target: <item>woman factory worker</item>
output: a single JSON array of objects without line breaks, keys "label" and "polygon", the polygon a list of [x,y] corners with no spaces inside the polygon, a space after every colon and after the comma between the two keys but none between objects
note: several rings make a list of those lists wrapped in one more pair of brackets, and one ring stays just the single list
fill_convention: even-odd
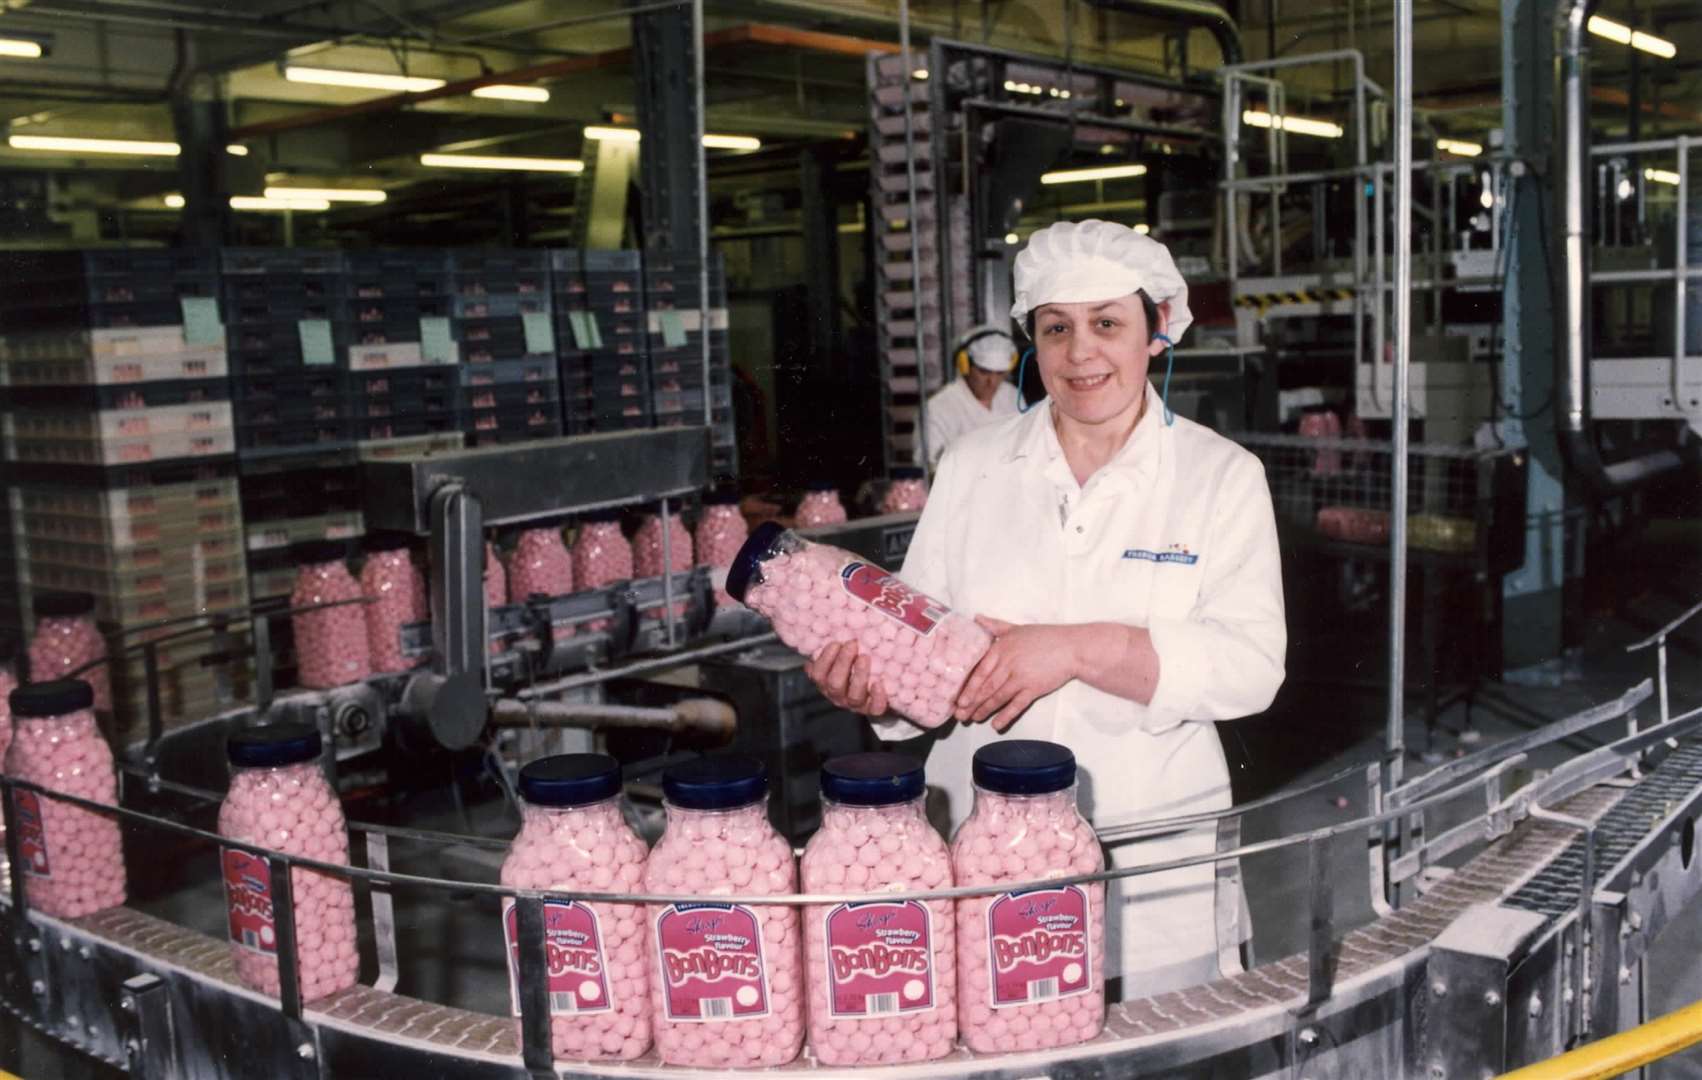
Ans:
[{"label": "woman factory worker", "polygon": [[[1268,707],[1284,676],[1286,635],[1277,538],[1269,490],[1260,461],[1237,444],[1172,413],[1148,381],[1149,363],[1191,324],[1186,286],[1165,246],[1122,225],[1092,220],[1057,224],[1034,234],[1015,262],[1012,319],[1028,329],[1048,399],[1022,415],[963,436],[945,453],[900,576],[911,586],[977,618],[996,638],[960,692],[955,717],[927,763],[931,780],[946,789],[953,829],[971,810],[971,759],[977,748],[1006,734],[1057,741],[1072,749],[1082,769],[1082,809],[1099,828],[1229,808],[1232,802],[1225,757],[1212,722],[1255,714]],[[1109,894],[1107,975],[1123,974],[1125,999],[1215,979],[1219,971],[1212,864],[1115,882]],[[887,710],[883,694],[869,684],[867,662],[851,643],[827,646],[806,669],[834,704],[878,718]],[[1111,848],[1114,864],[1127,867],[1210,852],[1215,836],[1210,826]],[[916,734],[905,720],[875,721],[883,739]]]},{"label": "woman factory worker", "polygon": [[959,377],[948,383],[928,399],[926,407],[926,443],[929,469],[935,467],[948,444],[968,432],[1018,414],[1018,394],[1008,375],[1016,365],[1017,354],[1014,341],[1006,330],[990,325],[980,325],[963,334],[954,345],[952,352]]}]

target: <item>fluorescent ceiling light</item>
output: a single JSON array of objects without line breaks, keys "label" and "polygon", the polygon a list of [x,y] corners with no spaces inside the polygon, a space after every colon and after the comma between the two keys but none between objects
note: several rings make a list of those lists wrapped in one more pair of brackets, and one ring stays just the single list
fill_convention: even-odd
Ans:
[{"label": "fluorescent ceiling light", "polygon": [[227,144],[226,151],[229,155],[242,157],[249,154],[249,148],[241,144]]},{"label": "fluorescent ceiling light", "polygon": [[1008,92],[1038,95],[1045,93],[1044,88],[1024,82],[1005,80],[1002,87]]},{"label": "fluorescent ceiling light", "polygon": [[321,200],[332,202],[382,203],[387,199],[386,191],[375,189],[334,188],[303,188],[268,186],[262,192],[267,199],[292,200]]},{"label": "fluorescent ceiling light", "polygon": [[635,143],[641,140],[641,132],[635,129],[631,129],[592,125],[584,128],[583,133],[584,138],[593,140],[617,142],[630,142]]},{"label": "fluorescent ceiling light", "polygon": [[546,88],[538,86],[497,84],[493,84],[476,88],[470,92],[473,97],[536,103],[549,102],[551,92]]},{"label": "fluorescent ceiling light", "polygon": [[1439,139],[1436,144],[1437,148],[1443,152],[1463,157],[1472,157],[1479,156],[1483,150],[1483,145],[1466,141],[1447,139]]},{"label": "fluorescent ceiling light", "polygon": [[1631,28],[1610,19],[1598,15],[1589,17],[1587,28],[1592,34],[1651,54],[1664,59],[1672,59],[1676,54],[1676,46],[1670,41]]},{"label": "fluorescent ceiling light", "polygon": [[301,83],[404,92],[419,92],[436,89],[444,85],[446,80],[424,77],[362,72],[290,65],[283,68],[286,81]]},{"label": "fluorescent ceiling light", "polygon": [[420,156],[419,160],[421,165],[432,167],[493,170],[580,173],[585,168],[582,161],[571,159],[427,153]]},{"label": "fluorescent ceiling light", "polygon": [[760,138],[743,135],[715,134],[705,134],[702,138],[703,147],[711,149],[740,150],[751,151],[760,149],[762,144]]},{"label": "fluorescent ceiling light", "polygon": [[241,196],[231,196],[229,202],[231,209],[245,211],[324,211],[330,209],[330,201],[323,199],[299,198],[280,199],[269,197]]},{"label": "fluorescent ceiling light", "polygon": [[1296,116],[1275,116],[1262,110],[1246,110],[1243,114],[1243,122],[1254,127],[1287,131],[1291,133],[1338,139],[1343,133],[1342,127],[1331,122]]},{"label": "fluorescent ceiling light", "polygon": [[177,156],[180,152],[179,144],[173,142],[52,136],[14,135],[9,136],[8,143],[14,149],[87,153],[119,154],[145,156]]},{"label": "fluorescent ceiling light", "polygon": [[1645,178],[1652,182],[1676,186],[1680,183],[1680,177],[1677,172],[1652,168],[1645,168],[1644,173]]},{"label": "fluorescent ceiling light", "polygon": [[924,68],[918,68],[913,71],[913,78],[920,80],[926,80],[929,76],[928,70]]},{"label": "fluorescent ceiling light", "polygon": [[1057,171],[1042,174],[1040,182],[1044,185],[1051,185],[1101,180],[1107,180],[1138,177],[1147,173],[1147,167],[1139,164],[1120,165]]},{"label": "fluorescent ceiling light", "polygon": [[163,198],[164,205],[168,208],[177,209],[184,207],[186,201],[183,195],[175,193],[165,194]]},{"label": "fluorescent ceiling light", "polygon": [[1150,230],[1150,226],[1145,223],[1138,223],[1132,227],[1136,233],[1143,235],[1149,234]]},{"label": "fluorescent ceiling light", "polygon": [[36,59],[44,55],[43,45],[37,41],[13,38],[0,38],[0,57]]},{"label": "fluorescent ceiling light", "polygon": [[1015,245],[1020,243],[1021,237],[1015,232],[1008,232],[1004,238],[1004,242],[1008,245]]}]

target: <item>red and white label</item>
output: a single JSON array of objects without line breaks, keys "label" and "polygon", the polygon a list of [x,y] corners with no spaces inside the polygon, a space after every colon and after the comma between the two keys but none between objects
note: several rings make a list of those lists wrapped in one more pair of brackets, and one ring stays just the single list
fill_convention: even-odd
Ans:
[{"label": "red and white label", "polygon": [[987,912],[992,1007],[1029,1005],[1068,997],[1085,992],[1091,987],[1090,904],[1086,893],[1079,885],[1002,894],[989,905]]},{"label": "red and white label", "polygon": [[[602,1013],[614,1008],[610,992],[605,951],[596,911],[582,903],[548,901],[543,904],[544,937],[548,993],[551,1014]],[[512,899],[504,899],[503,923],[510,971],[511,1005],[515,1016],[521,1015],[518,916],[517,906]]]},{"label": "red and white label", "polygon": [[761,921],[751,908],[741,905],[704,903],[669,905],[655,919],[666,1016],[670,1021],[713,1022],[762,1017],[769,1013],[768,979],[765,965]]},{"label": "red and white label", "polygon": [[931,911],[919,901],[870,901],[837,905],[825,915],[826,972],[830,1014],[835,1019],[879,1018],[928,1011],[935,1007]]},{"label": "red and white label", "polygon": [[277,943],[271,888],[271,866],[266,858],[234,849],[221,848],[223,879],[228,915],[228,936],[233,943],[261,954],[275,955]]},{"label": "red and white label", "polygon": [[875,610],[911,628],[921,635],[929,635],[950,611],[949,607],[911,588],[895,576],[875,566],[858,561],[850,561],[842,567],[840,573],[842,584],[846,591]]},{"label": "red and white label", "polygon": [[33,792],[14,788],[12,793],[19,835],[19,853],[25,873],[35,877],[46,879],[52,876],[45,828],[38,796]]}]

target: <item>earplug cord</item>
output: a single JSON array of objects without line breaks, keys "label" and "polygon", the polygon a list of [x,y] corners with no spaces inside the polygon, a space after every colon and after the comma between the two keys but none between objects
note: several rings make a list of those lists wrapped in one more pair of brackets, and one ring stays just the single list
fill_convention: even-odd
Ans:
[{"label": "earplug cord", "polygon": [[1033,406],[1027,400],[1023,390],[1025,371],[1029,356],[1035,352],[1033,345],[1023,350],[1019,361],[1016,382],[1018,393],[1018,399],[1019,413],[1026,413]]},{"label": "earplug cord", "polygon": [[1166,426],[1174,426],[1174,415],[1168,404],[1168,391],[1172,375],[1174,359],[1174,342],[1166,334],[1158,333],[1153,336],[1158,340],[1162,340],[1166,346],[1166,370],[1161,390],[1161,401],[1163,406],[1164,420]]}]

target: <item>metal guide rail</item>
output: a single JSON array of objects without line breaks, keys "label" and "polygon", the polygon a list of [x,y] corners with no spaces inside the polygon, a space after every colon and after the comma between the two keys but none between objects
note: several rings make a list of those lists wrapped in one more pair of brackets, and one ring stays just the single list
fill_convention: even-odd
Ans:
[{"label": "metal guide rail", "polygon": [[[1100,830],[1107,845],[1210,822],[1219,828],[1217,853],[1048,881],[1047,885],[1130,880],[1159,871],[1281,851],[1304,852],[1310,876],[1309,950],[1179,992],[1113,1005],[1097,1040],[1071,1048],[985,1057],[962,1049],[934,1064],[836,1070],[806,1057],[780,1071],[847,1076],[1122,1077],[1202,1062],[1242,1075],[1372,1076],[1473,1075],[1554,1054],[1576,1040],[1622,1027],[1628,1002],[1618,992],[1663,924],[1702,890],[1702,872],[1693,859],[1694,817],[1702,803],[1702,754],[1694,742],[1702,710],[1640,728],[1634,711],[1654,694],[1647,680],[1616,700],[1403,785],[1381,800],[1375,765],[1365,771],[1371,812],[1347,823],[1247,845],[1238,839],[1240,818],[1348,775],[1225,812]],[[142,789],[210,800],[218,797],[133,766],[117,808],[56,794],[2,777],[10,865],[19,857],[11,789],[27,790],[122,819],[132,845],[167,833],[268,858],[279,927],[280,1001],[239,986],[227,943],[121,906],[71,921],[30,911],[24,876],[13,877],[0,912],[0,1004],[54,1038],[145,1077],[368,1076],[410,1069],[435,1077],[591,1077],[684,1075],[649,1058],[622,1065],[558,1065],[550,1059],[542,912],[545,899],[659,904],[699,900],[699,895],[536,892],[390,871],[392,843],[502,845],[500,841],[351,822],[361,866],[339,866],[240,843],[133,807]],[[399,966],[388,902],[395,890],[515,897],[519,911],[519,1021],[394,994]],[[308,867],[355,882],[375,945],[377,980],[314,1002],[299,998],[290,868]],[[1340,932],[1331,905],[1343,879],[1331,863],[1340,842],[1369,841],[1375,922]],[[1589,730],[1618,727],[1630,732],[1549,772],[1515,784],[1528,752]],[[1533,912],[1516,900],[1583,854],[1575,904]],[[1509,1008],[1532,1009],[1531,994],[1555,1006],[1541,1025],[1518,1025],[1520,1040],[1485,1038]],[[726,897],[739,903],[817,905],[858,899],[861,893]],[[1448,980],[1493,981],[1498,970],[1503,983],[1470,999],[1471,1008],[1453,1015]],[[1008,884],[880,895],[946,900],[1013,890]],[[1391,872],[1414,884],[1414,899],[1394,910],[1383,900]],[[1438,813],[1456,821],[1465,821],[1426,840],[1424,820]],[[1450,872],[1439,860],[1469,845],[1481,849]],[[1408,848],[1396,857],[1383,838],[1397,825]],[[1523,929],[1485,936],[1479,928],[1511,922]]]}]

